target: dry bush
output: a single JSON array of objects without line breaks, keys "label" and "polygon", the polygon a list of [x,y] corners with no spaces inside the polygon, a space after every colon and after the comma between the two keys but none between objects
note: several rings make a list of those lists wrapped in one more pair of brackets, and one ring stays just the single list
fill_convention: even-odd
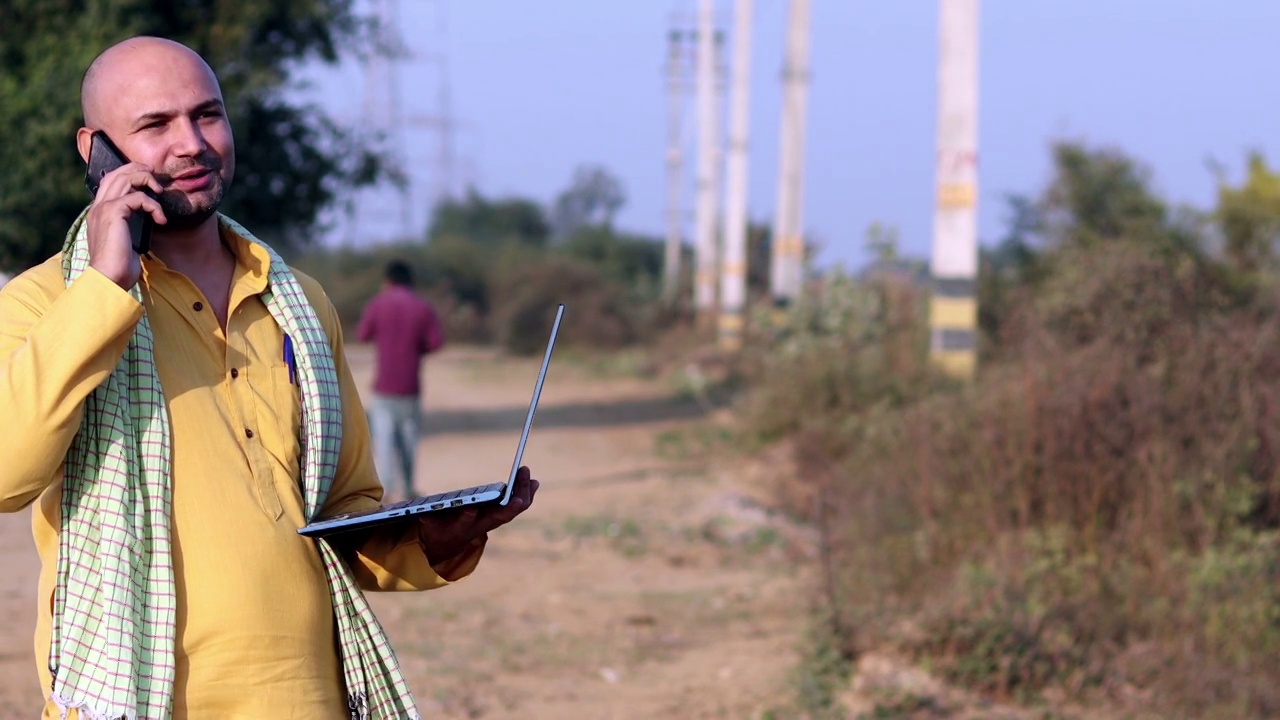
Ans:
[{"label": "dry bush", "polygon": [[1051,279],[1025,296],[1000,340],[1002,361],[966,390],[899,394],[889,381],[884,353],[835,354],[811,348],[764,394],[780,415],[756,415],[757,426],[774,433],[798,431],[797,462],[831,518],[831,607],[845,618],[836,624],[869,635],[895,618],[915,617],[926,631],[907,644],[951,678],[997,695],[1027,699],[1049,686],[1083,697],[1132,698],[1168,712],[1206,717],[1269,717],[1280,708],[1280,563],[1275,528],[1280,518],[1280,423],[1280,362],[1276,316],[1256,306],[1244,308],[1208,266],[1191,257],[1119,242],[1114,247],[1061,255]]},{"label": "dry bush", "polygon": [[321,281],[348,331],[353,331],[366,304],[382,287],[385,264],[394,257],[410,264],[420,293],[433,302],[444,323],[447,341],[461,343],[496,342],[513,353],[539,352],[545,345],[556,303],[563,302],[569,305],[561,337],[567,344],[596,349],[614,349],[637,342],[656,324],[658,305],[607,274],[607,268],[551,250],[516,244],[485,245],[459,238],[443,237],[428,244],[404,244],[357,252],[350,250],[314,250],[293,260],[296,266]]},{"label": "dry bush", "polygon": [[492,325],[496,339],[507,350],[520,354],[540,352],[545,346],[557,302],[567,306],[560,337],[566,344],[603,349],[615,349],[636,341],[642,333],[642,319],[627,301],[625,288],[605,278],[597,268],[564,256],[545,255],[509,258],[495,269],[492,281],[493,309]]},{"label": "dry bush", "polygon": [[[353,334],[366,304],[383,286],[386,263],[394,258],[408,263],[413,271],[418,292],[434,305],[444,325],[447,342],[453,343],[487,342],[490,338],[484,319],[485,306],[474,294],[479,291],[483,299],[483,280],[478,288],[472,278],[474,260],[468,248],[458,248],[446,241],[435,247],[412,244],[388,246],[365,251],[343,250],[313,250],[292,260],[293,264],[319,281],[334,305],[349,336]],[[470,293],[462,292],[458,288],[468,289]]]},{"label": "dry bush", "polygon": [[[931,373],[923,358],[928,342],[922,291],[903,282],[891,279],[864,282],[834,273],[815,294],[805,296],[789,314],[780,339],[757,327],[750,334],[766,340],[762,354],[752,372],[758,388],[745,407],[746,439],[756,446],[808,431],[823,439],[823,454],[839,455],[850,441],[853,429],[846,425],[874,406],[898,406],[927,394],[943,381]],[[767,316],[759,320],[763,324],[771,323]]]}]

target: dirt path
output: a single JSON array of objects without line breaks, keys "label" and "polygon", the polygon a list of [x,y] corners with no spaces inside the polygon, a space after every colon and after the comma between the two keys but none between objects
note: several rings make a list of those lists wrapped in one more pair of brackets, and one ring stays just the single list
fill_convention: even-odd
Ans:
[{"label": "dirt path", "polygon": [[[525,460],[544,483],[534,509],[519,522],[494,535],[478,572],[455,586],[425,594],[378,595],[373,602],[395,645],[425,717],[542,720],[637,718],[754,718],[783,703],[803,616],[797,607],[796,543],[753,502],[751,488],[706,449],[713,445],[696,402],[670,400],[670,388],[653,381],[601,378],[572,363],[559,362],[550,375]],[[450,350],[428,368],[428,433],[420,448],[419,491],[440,490],[485,478],[506,477],[536,369],[534,362],[498,360],[485,351]],[[0,706],[0,717],[36,717],[40,704],[31,648],[36,569],[27,513],[0,517]],[[367,387],[369,356],[357,347],[350,357],[363,387]]]}]

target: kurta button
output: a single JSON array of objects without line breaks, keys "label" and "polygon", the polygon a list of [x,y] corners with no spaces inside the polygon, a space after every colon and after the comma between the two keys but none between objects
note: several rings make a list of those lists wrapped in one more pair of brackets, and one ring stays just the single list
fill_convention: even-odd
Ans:
[{"label": "kurta button", "polygon": [[246,427],[245,432],[247,438],[253,438],[254,434],[252,430],[247,428]]},{"label": "kurta button", "polygon": [[237,368],[232,368],[230,371],[230,375],[232,379],[233,379],[237,378],[239,373]]},{"label": "kurta button", "polygon": [[194,310],[197,311],[201,311],[203,308],[203,303],[198,301],[196,301],[193,306]]}]

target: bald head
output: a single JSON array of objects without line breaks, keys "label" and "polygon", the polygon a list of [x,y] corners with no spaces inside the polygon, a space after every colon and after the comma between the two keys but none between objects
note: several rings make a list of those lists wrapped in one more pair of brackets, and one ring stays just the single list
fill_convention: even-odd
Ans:
[{"label": "bald head", "polygon": [[112,99],[120,97],[122,86],[133,84],[150,76],[177,72],[186,75],[202,75],[220,99],[221,93],[215,74],[199,54],[181,43],[158,37],[139,36],[125,40],[110,47],[98,55],[85,72],[81,88],[81,103],[85,126],[101,128],[112,110]]},{"label": "bald head", "polygon": [[156,37],[133,37],[108,48],[92,62],[82,78],[81,99],[84,124],[76,136],[81,157],[88,161],[94,131],[102,131],[131,162],[143,164],[164,189],[159,199],[171,229],[190,223],[202,223],[214,213],[234,175],[234,144],[218,80],[209,65],[194,51],[178,42]]}]

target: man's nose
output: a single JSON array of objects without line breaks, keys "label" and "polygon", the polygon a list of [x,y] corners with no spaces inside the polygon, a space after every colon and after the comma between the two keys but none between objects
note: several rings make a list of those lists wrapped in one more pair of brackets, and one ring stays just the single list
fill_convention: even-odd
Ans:
[{"label": "man's nose", "polygon": [[208,145],[198,124],[192,118],[184,118],[175,125],[175,133],[171,147],[171,152],[180,157],[193,157],[198,156],[206,150]]}]

